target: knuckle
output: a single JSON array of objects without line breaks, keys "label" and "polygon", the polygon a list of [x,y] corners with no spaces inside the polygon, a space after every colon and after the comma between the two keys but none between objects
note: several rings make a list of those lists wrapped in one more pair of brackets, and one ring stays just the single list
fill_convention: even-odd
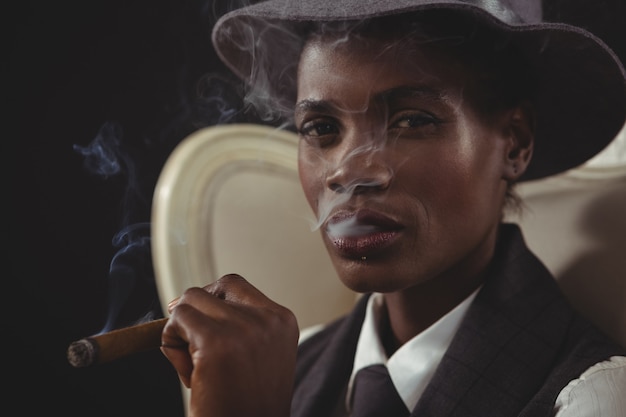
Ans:
[{"label": "knuckle", "polygon": [[225,285],[234,284],[242,282],[246,282],[246,281],[241,275],[232,273],[224,275],[217,280],[216,283]]},{"label": "knuckle", "polygon": [[194,295],[203,290],[197,287],[190,287],[186,289],[185,289],[183,293],[182,297],[189,297]]},{"label": "knuckle", "polygon": [[208,285],[204,287],[204,290],[220,299],[226,299],[228,294],[235,288],[239,286],[243,283],[247,282],[243,277],[237,274],[228,274],[221,277],[215,281]]},{"label": "knuckle", "polygon": [[297,319],[294,313],[289,308],[276,304],[272,310],[273,312],[272,317],[274,325],[286,331],[292,331],[297,333],[298,325]]},{"label": "knuckle", "polygon": [[190,300],[192,300],[197,297],[197,296],[203,292],[203,289],[198,287],[191,287],[184,290],[180,298],[179,299],[176,307],[178,308],[179,306],[183,305]]}]

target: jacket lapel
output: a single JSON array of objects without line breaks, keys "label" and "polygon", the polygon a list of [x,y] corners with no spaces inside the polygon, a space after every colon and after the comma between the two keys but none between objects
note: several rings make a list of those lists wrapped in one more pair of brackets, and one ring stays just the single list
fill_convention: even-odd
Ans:
[{"label": "jacket lapel", "polygon": [[560,294],[555,281],[547,270],[526,247],[520,232],[516,226],[504,225],[501,232],[501,240],[494,264],[483,287],[475,299],[430,383],[413,412],[411,416],[448,416],[502,416],[517,415],[541,386],[562,342],[573,317]]},{"label": "jacket lapel", "polygon": [[353,366],[354,357],[362,323],[364,319],[368,296],[362,296],[355,307],[349,315],[329,325],[319,333],[303,343],[300,347],[295,379],[295,388],[293,398],[291,416],[296,417],[310,417],[331,416],[337,408],[343,404],[345,391]]}]

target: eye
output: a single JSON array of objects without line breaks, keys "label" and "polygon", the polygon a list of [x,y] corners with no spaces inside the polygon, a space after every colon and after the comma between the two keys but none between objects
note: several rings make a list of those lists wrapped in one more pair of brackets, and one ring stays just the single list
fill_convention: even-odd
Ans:
[{"label": "eye", "polygon": [[414,129],[426,126],[440,124],[441,120],[429,113],[423,112],[407,112],[395,115],[392,119],[390,124],[390,128],[395,129]]},{"label": "eye", "polygon": [[304,136],[314,137],[318,137],[338,133],[338,129],[334,124],[327,122],[309,122],[304,124],[299,133]]},{"label": "eye", "polygon": [[324,146],[332,142],[337,134],[339,134],[339,128],[336,122],[329,120],[319,119],[321,120],[314,120],[303,123],[298,132],[301,138],[302,138],[308,142],[320,146]]}]

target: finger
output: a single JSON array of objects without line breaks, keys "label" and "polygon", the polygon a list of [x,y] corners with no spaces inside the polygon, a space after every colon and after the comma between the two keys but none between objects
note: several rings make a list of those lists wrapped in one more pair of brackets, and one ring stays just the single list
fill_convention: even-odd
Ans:
[{"label": "finger", "polygon": [[178,374],[180,380],[187,388],[191,388],[191,376],[193,369],[193,365],[190,354],[189,354],[187,345],[182,346],[178,346],[162,344],[160,348],[161,351],[170,362]]},{"label": "finger", "polygon": [[176,298],[169,302],[167,307],[168,313],[171,313],[174,308],[179,303],[180,299],[180,297],[176,297]]},{"label": "finger", "polygon": [[236,303],[228,302],[218,297],[213,293],[208,291],[204,288],[193,287],[186,290],[180,298],[177,304],[170,313],[170,315],[178,314],[180,316],[182,312],[189,308],[196,310],[206,316],[218,320],[226,320],[236,313],[234,310]]},{"label": "finger", "polygon": [[[246,316],[251,320],[261,319],[263,315],[259,315],[263,312],[267,313],[264,318],[273,317],[282,321],[287,325],[296,321],[295,316],[291,310],[275,302],[268,297],[244,278],[237,274],[229,274],[222,277],[213,283],[204,287],[206,292],[213,295],[215,299],[212,305],[221,307],[223,313],[232,316],[242,314],[253,313]],[[229,304],[233,309],[226,308]],[[218,303],[214,303],[217,299]]]},{"label": "finger", "polygon": [[[211,327],[214,321],[197,309],[184,302],[184,295],[181,301],[173,311],[161,335],[161,351],[172,364],[176,370],[182,382],[189,388],[194,367],[194,353],[206,348],[205,337],[212,334]],[[206,294],[203,290],[195,288],[195,292]]]},{"label": "finger", "polygon": [[214,282],[204,287],[205,291],[222,300],[229,302],[246,305],[260,307],[273,305],[275,303],[243,277],[237,274],[228,274],[223,276]]}]

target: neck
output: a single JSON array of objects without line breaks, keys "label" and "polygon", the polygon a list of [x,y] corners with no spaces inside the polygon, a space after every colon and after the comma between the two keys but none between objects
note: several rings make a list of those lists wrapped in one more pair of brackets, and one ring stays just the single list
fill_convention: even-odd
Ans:
[{"label": "neck", "polygon": [[383,317],[381,325],[381,338],[389,356],[402,345],[429,327],[463,301],[485,282],[488,269],[495,251],[497,233],[496,229],[476,251],[450,270],[423,283],[400,291],[384,294],[386,313]]}]

